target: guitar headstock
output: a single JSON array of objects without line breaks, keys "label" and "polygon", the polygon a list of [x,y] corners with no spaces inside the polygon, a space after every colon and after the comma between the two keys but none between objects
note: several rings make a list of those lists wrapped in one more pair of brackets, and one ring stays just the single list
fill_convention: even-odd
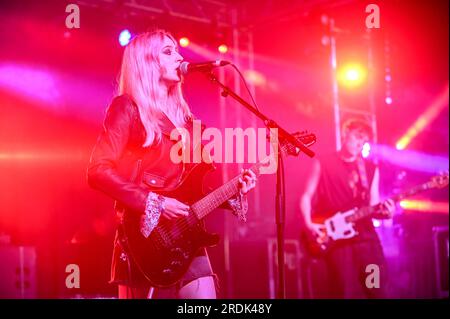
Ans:
[{"label": "guitar headstock", "polygon": [[432,177],[430,181],[427,183],[429,188],[442,188],[446,187],[449,183],[449,172],[447,171],[444,172],[438,175]]},{"label": "guitar headstock", "polygon": [[[300,132],[296,132],[292,134],[296,139],[296,140],[301,142],[302,143],[307,147],[311,146],[312,145],[316,142],[316,138],[315,134],[309,133],[307,132],[309,131],[304,131]],[[300,149],[297,147],[289,143],[288,143],[284,145],[283,146],[284,151],[285,150],[288,155],[297,155],[300,153]]]}]

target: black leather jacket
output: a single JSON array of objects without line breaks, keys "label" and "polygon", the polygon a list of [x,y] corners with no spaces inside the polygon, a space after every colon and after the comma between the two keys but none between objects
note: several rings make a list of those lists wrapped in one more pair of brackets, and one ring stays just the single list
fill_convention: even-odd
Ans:
[{"label": "black leather jacket", "polygon": [[[107,111],[102,131],[93,150],[87,172],[88,182],[90,186],[102,192],[116,200],[116,207],[122,207],[135,212],[141,213],[145,212],[145,205],[150,185],[153,189],[159,187],[163,188],[174,186],[179,180],[189,164],[180,163],[176,164],[170,160],[170,149],[178,142],[170,139],[170,133],[175,127],[167,117],[162,118],[162,135],[161,142],[148,147],[142,147],[145,137],[145,130],[140,120],[138,108],[129,96],[123,95],[114,98]],[[185,127],[192,132],[192,121]]]},{"label": "black leather jacket", "polygon": [[[177,185],[185,172],[189,172],[192,164],[181,162],[177,164],[170,160],[170,149],[178,142],[170,139],[170,133],[175,127],[167,117],[162,117],[161,126],[162,133],[161,142],[148,147],[142,147],[146,134],[140,118],[137,106],[129,96],[124,95],[114,98],[107,111],[104,122],[103,128],[92,153],[88,167],[87,176],[89,185],[95,189],[99,190],[115,200],[116,211],[120,220],[125,212],[129,213],[144,214],[146,202],[149,191],[159,187],[164,188],[170,188]],[[132,285],[144,285],[148,284],[129,256],[121,243],[119,232],[117,230],[114,246],[111,269],[111,283],[122,283]],[[224,208],[236,211],[229,201],[220,206]],[[193,126],[191,121],[186,124],[186,128],[192,137]],[[192,140],[190,144],[191,150],[202,147],[201,143],[193,145]],[[204,249],[199,253],[204,254]]]}]

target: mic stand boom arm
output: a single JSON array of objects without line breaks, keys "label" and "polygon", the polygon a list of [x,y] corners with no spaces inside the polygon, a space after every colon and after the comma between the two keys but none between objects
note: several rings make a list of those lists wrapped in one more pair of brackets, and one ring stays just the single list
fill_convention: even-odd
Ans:
[{"label": "mic stand boom arm", "polygon": [[[284,192],[285,188],[284,181],[284,170],[283,166],[282,155],[279,148],[277,159],[278,167],[277,171],[276,200],[276,214],[277,236],[277,246],[278,274],[278,286],[277,295],[279,299],[285,299],[285,274],[284,270],[285,266],[284,232],[285,218],[285,199]],[[212,82],[217,84],[223,90],[220,94],[224,97],[230,96],[262,120],[267,128],[274,128],[278,129],[278,142],[282,141],[286,141],[297,147],[304,153],[310,157],[314,157],[315,153],[293,136],[281,127],[274,121],[270,119],[244,100],[231,89],[219,81],[215,75],[211,72],[208,72],[209,78]]]},{"label": "mic stand boom arm", "polygon": [[297,147],[305,154],[310,157],[314,157],[315,153],[312,151],[300,141],[293,136],[284,129],[277,124],[277,123],[260,112],[254,107],[244,100],[232,90],[228,87],[219,81],[215,75],[212,72],[208,73],[210,80],[214,83],[218,84],[223,90],[221,95],[225,97],[229,95],[254,114],[262,120],[267,128],[278,128],[278,137],[280,141],[284,140]]}]

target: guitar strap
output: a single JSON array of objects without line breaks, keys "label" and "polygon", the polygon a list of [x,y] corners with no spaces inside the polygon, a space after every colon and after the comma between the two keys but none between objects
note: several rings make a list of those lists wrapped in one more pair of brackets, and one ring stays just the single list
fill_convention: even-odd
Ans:
[{"label": "guitar strap", "polygon": [[356,161],[361,187],[361,198],[364,200],[368,200],[369,190],[369,183],[368,181],[366,167],[364,161],[361,157],[358,157]]}]

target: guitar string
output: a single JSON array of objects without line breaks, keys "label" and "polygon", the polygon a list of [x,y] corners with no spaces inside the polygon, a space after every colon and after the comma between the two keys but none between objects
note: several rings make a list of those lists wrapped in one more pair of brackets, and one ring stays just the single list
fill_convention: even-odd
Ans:
[{"label": "guitar string", "polygon": [[[230,182],[228,188],[232,187],[231,195],[223,195],[226,193],[227,187],[225,187],[225,190],[217,192],[216,197],[219,197],[219,200],[214,200],[214,195],[212,200],[208,201],[207,197],[193,204],[197,207],[193,207],[195,210],[202,211],[206,210],[211,211],[218,207],[221,203],[225,201],[232,196],[232,194],[236,193],[237,187],[235,183],[230,183],[235,181],[240,177],[238,176],[228,182]],[[174,225],[171,231],[164,228],[162,229],[172,234],[172,239],[182,235],[183,232],[197,222],[201,220],[205,216],[190,218],[193,215],[190,215],[186,218],[182,219]],[[401,198],[417,192],[418,191],[427,189],[426,184],[424,184],[412,188],[404,193],[399,195],[395,196]],[[367,210],[367,209],[361,210],[354,216],[363,216]],[[214,191],[208,195],[208,196],[214,193]]]},{"label": "guitar string", "polygon": [[[183,234],[188,229],[193,225],[201,221],[206,215],[195,216],[198,214],[194,211],[201,212],[207,210],[210,212],[220,206],[220,204],[224,202],[238,192],[237,181],[240,176],[237,176],[228,182],[229,185],[224,188],[219,188],[207,195],[208,196],[195,203],[191,214],[186,217],[175,222],[171,229],[166,229],[171,225],[161,224],[158,228],[157,226],[152,237],[155,237],[150,242],[152,247],[157,251],[160,247],[157,245],[164,246],[164,242],[169,245]],[[262,162],[258,163],[250,169],[256,169],[257,177],[259,174],[259,167],[264,163]],[[283,153],[287,150],[285,146],[281,149]],[[212,201],[207,199],[212,196]],[[214,198],[218,196],[218,201]]]},{"label": "guitar string", "polygon": [[[238,188],[237,184],[240,174],[229,181],[221,187],[215,190],[202,199],[195,203],[196,209],[197,211],[201,211],[208,210],[209,212],[215,209],[220,206],[220,204],[224,202],[238,192]],[[172,229],[168,230],[164,228],[164,230],[168,233],[172,240],[176,240],[176,238],[182,235],[185,231],[191,227],[190,223],[186,223],[186,217],[175,222]],[[260,175],[259,171],[259,167],[264,164],[261,162],[255,165],[250,169],[258,176]],[[196,217],[196,222],[198,222],[207,215]],[[214,197],[219,197],[219,200],[214,200]],[[212,201],[207,199],[212,196]]]},{"label": "guitar string", "polygon": [[[234,194],[237,192],[237,182],[239,175],[226,183],[224,188],[219,188],[215,190],[209,194],[204,198],[193,204],[194,210],[198,211],[202,211],[206,210],[211,211],[220,206],[220,201],[224,202]],[[200,221],[204,216],[192,216],[197,214],[192,210],[193,215],[189,215],[188,217],[180,219],[172,225],[170,230],[163,228],[168,234],[171,240],[175,240],[179,237],[194,224]],[[214,197],[219,197],[221,200],[214,200]],[[212,201],[207,199],[212,196]]]},{"label": "guitar string", "polygon": [[[235,178],[229,181],[230,185],[226,186],[222,191],[220,188],[212,192],[204,198],[194,204],[194,210],[199,211],[203,211],[207,210],[211,211],[220,206],[219,201],[213,199],[218,196],[222,200],[231,197],[237,190],[237,185],[235,185],[239,177],[235,177]],[[204,216],[192,216],[196,214],[193,210],[192,212],[193,214],[179,220],[175,222],[170,231],[166,230],[170,234],[172,235],[172,239],[174,240],[181,235],[193,225],[188,222],[190,221],[193,222],[192,217],[194,217],[196,222],[200,222]],[[210,195],[214,198],[211,200],[207,200]]]},{"label": "guitar string", "polygon": [[[417,193],[417,192],[424,191],[428,189],[428,182],[411,188],[403,192],[392,197],[393,201],[397,201],[407,197],[411,196]],[[354,221],[359,219],[365,215],[370,212],[372,206],[368,206],[370,207],[364,207],[360,209],[353,215],[347,217],[346,220],[348,222],[354,222]],[[379,204],[378,204],[374,206],[379,206]]]},{"label": "guitar string", "polygon": [[[220,206],[220,204],[224,202],[238,192],[237,182],[240,177],[240,174],[223,185],[224,189],[221,187],[215,190],[202,199],[195,203],[196,208],[195,210],[199,211],[203,211],[208,210],[209,212],[215,209]],[[187,217],[179,219],[172,225],[166,225],[171,229],[167,229],[164,224],[160,225],[159,230],[167,235],[168,239],[172,241],[176,241],[181,235],[193,225],[189,223],[194,221],[188,217],[192,215],[188,215]],[[259,177],[259,167],[262,166],[266,159],[270,157],[269,155],[267,158],[260,162],[256,164],[250,169]],[[207,215],[205,214],[204,216],[194,217],[196,218],[195,222],[201,222],[199,221]],[[286,152],[286,145],[281,148],[281,152]],[[220,200],[216,201],[215,202],[214,197],[219,197]],[[212,200],[208,200],[208,197],[212,197]],[[227,186],[225,185],[230,184]],[[196,214],[195,212],[192,213]]]}]

